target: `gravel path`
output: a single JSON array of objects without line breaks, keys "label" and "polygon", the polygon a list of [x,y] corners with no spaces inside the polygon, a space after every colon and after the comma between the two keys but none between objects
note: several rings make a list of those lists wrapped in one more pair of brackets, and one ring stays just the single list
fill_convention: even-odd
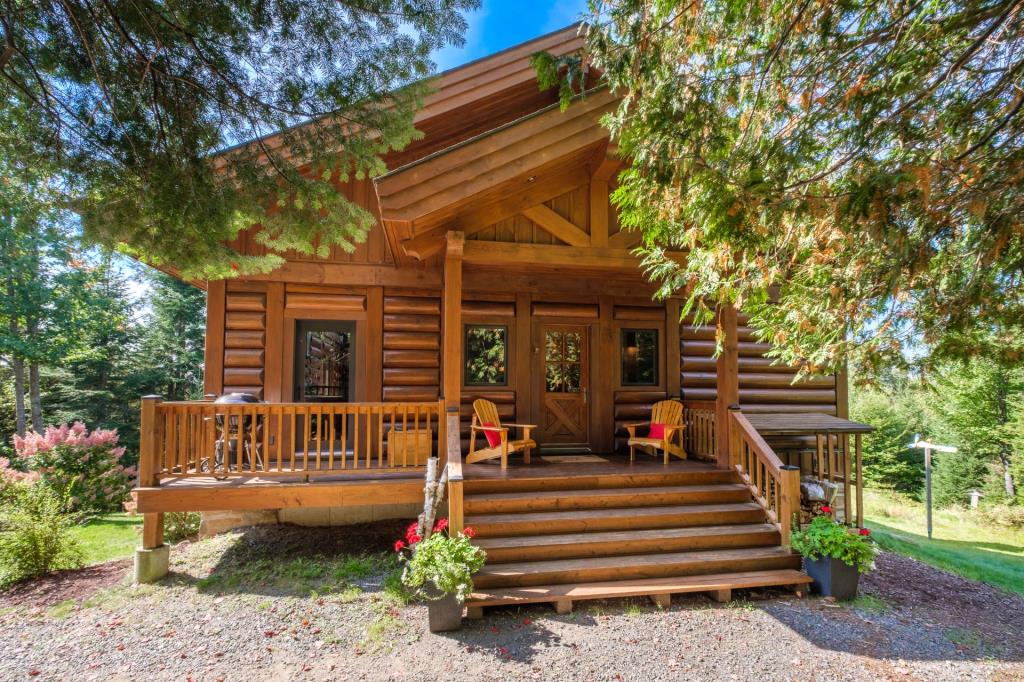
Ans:
[{"label": "gravel path", "polygon": [[[461,680],[871,680],[1024,680],[1024,599],[931,568],[902,557],[883,555],[863,591],[867,596],[852,606],[770,592],[738,593],[739,600],[721,606],[697,595],[675,599],[665,612],[641,600],[583,603],[571,615],[559,616],[545,606],[492,612],[453,635],[431,635],[425,631],[426,610],[422,605],[403,605],[394,587],[394,560],[385,550],[402,525],[381,524],[347,529],[255,528],[172,549],[172,575],[160,585],[97,587],[96,571],[82,573],[95,590],[87,596],[69,574],[0,594],[0,679],[107,680]],[[357,556],[368,548],[380,553]]]}]

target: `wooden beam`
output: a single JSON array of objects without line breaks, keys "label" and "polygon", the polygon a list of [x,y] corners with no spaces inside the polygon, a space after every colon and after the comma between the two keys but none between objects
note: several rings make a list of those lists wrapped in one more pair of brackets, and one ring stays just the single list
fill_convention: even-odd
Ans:
[{"label": "wooden beam", "polygon": [[630,249],[634,247],[640,243],[642,239],[641,233],[637,231],[623,229],[608,238],[608,242],[609,246],[617,248]]},{"label": "wooden beam", "polygon": [[145,549],[155,549],[164,545],[164,513],[143,513],[143,523],[142,546]]},{"label": "wooden beam", "polygon": [[447,243],[444,270],[442,345],[442,387],[443,397],[447,406],[459,408],[461,400],[462,290],[462,267],[465,242],[464,234],[460,232],[449,232],[446,236]]},{"label": "wooden beam", "polygon": [[722,350],[717,360],[716,415],[715,427],[717,459],[719,466],[732,469],[729,436],[729,405],[739,405],[739,372],[737,328],[737,309],[731,305],[726,305],[719,310],[718,321],[724,337]]},{"label": "wooden beam", "polygon": [[384,296],[382,287],[371,287],[367,290],[366,305],[367,309],[365,347],[366,383],[366,400],[370,402],[378,402],[382,400],[383,382],[383,340]]},{"label": "wooden beam", "polygon": [[240,479],[214,483],[181,481],[170,486],[137,488],[133,493],[140,513],[298,508],[308,508],[388,504],[423,503],[423,476],[421,471],[406,478],[397,479],[312,481],[308,483],[294,481],[286,482],[244,482]]},{"label": "wooden beam", "polygon": [[835,376],[836,406],[836,415],[842,418],[847,419],[849,415],[849,403],[848,372],[847,363],[844,361],[842,366]]},{"label": "wooden beam", "polygon": [[681,362],[682,350],[680,338],[680,315],[681,303],[679,299],[669,298],[666,302],[666,339],[665,343],[666,371],[666,390],[669,398],[679,398],[681,390]]},{"label": "wooden beam", "polygon": [[513,387],[515,394],[516,406],[515,421],[521,423],[529,422],[532,412],[532,356],[531,349],[532,345],[531,296],[529,292],[524,292],[517,289],[515,304],[515,314],[512,376],[514,380]]},{"label": "wooden beam", "polygon": [[599,321],[595,327],[597,331],[597,362],[591,364],[593,375],[596,368],[596,383],[593,397],[596,409],[592,413],[595,425],[609,425],[601,427],[597,435],[595,444],[599,452],[612,452],[615,442],[614,425],[614,388],[618,383],[618,371],[619,361],[614,320],[614,296],[605,295],[599,298]]},{"label": "wooden beam", "polygon": [[283,282],[269,282],[266,289],[266,323],[264,365],[264,396],[267,401],[274,402],[279,402],[285,399],[283,384],[283,367],[284,357],[283,353],[285,286]]},{"label": "wooden beam", "polygon": [[475,241],[470,241],[465,244],[464,261],[471,264],[498,266],[531,265],[622,270],[636,272],[641,262],[627,250],[610,248],[528,244]]},{"label": "wooden beam", "polygon": [[522,214],[558,239],[572,246],[590,246],[590,235],[546,205],[540,204],[523,210]]},{"label": "wooden beam", "polygon": [[441,285],[441,273],[439,269],[421,266],[400,268],[380,265],[365,265],[337,262],[289,261],[269,274],[248,276],[251,281],[280,281],[288,283],[345,285],[352,286],[384,286],[404,288],[418,288],[439,289]]},{"label": "wooden beam", "polygon": [[226,280],[213,280],[208,283],[207,292],[207,319],[204,358],[204,394],[221,394],[223,387],[224,342],[226,311]]},{"label": "wooden beam", "polygon": [[609,187],[607,181],[592,178],[589,188],[589,206],[591,245],[597,247],[603,247],[608,246],[609,238],[608,232],[609,226],[609,201],[608,197]]}]

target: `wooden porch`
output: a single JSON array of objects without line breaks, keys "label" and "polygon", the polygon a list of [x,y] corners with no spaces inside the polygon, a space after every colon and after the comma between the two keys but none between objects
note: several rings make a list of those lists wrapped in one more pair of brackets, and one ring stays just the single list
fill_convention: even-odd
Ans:
[{"label": "wooden porch", "polygon": [[[449,519],[453,527],[471,526],[489,561],[475,579],[477,591],[467,603],[469,616],[480,616],[486,606],[548,601],[563,612],[576,600],[645,595],[665,606],[673,593],[706,592],[716,599],[729,600],[733,589],[772,587],[798,589],[810,580],[800,569],[800,558],[789,550],[789,534],[801,515],[800,466],[806,459],[800,449],[812,445],[809,472],[839,482],[845,489],[844,504],[858,502],[847,518],[861,517],[859,488],[860,434],[865,427],[825,415],[746,415],[737,408],[728,410],[723,451],[712,403],[687,403],[684,409],[686,459],[640,456],[633,462],[625,451],[598,453],[538,452],[529,465],[514,457],[505,470],[495,461],[464,465],[460,411],[437,403],[395,404],[276,404],[218,405],[211,402],[167,403],[147,398],[143,408],[142,484],[135,491],[139,511],[145,514],[144,542],[153,547],[161,545],[163,512],[303,508],[422,503],[425,458],[434,457],[447,466]],[[789,449],[781,458],[753,423]]]}]

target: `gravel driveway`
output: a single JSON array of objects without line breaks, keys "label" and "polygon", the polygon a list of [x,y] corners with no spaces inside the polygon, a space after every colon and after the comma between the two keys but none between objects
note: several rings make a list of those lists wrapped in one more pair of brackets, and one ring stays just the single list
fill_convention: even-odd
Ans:
[{"label": "gravel driveway", "polygon": [[159,585],[132,587],[124,584],[125,564],[42,580],[0,595],[0,679],[109,680],[503,680],[674,680],[678,679],[837,680],[905,680],[1024,679],[1024,599],[950,575],[902,557],[883,555],[857,603],[848,606],[771,592],[737,593],[738,600],[723,606],[696,595],[678,598],[664,612],[641,600],[582,603],[573,614],[559,616],[546,606],[492,612],[457,633],[433,636],[425,631],[425,607],[403,603],[389,546],[402,524],[380,524],[343,529],[255,528],[172,549],[172,575]]}]

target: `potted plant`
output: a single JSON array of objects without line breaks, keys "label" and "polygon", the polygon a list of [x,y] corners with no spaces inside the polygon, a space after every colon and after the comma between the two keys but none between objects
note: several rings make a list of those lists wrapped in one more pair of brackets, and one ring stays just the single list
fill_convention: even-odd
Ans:
[{"label": "potted plant", "polygon": [[395,547],[405,565],[402,577],[403,582],[416,595],[427,600],[430,632],[442,632],[460,629],[461,625],[463,602],[473,589],[472,575],[484,565],[486,554],[481,548],[473,546],[470,541],[475,534],[472,528],[467,527],[461,532],[453,532],[448,527],[447,519],[440,519],[425,540],[420,536],[419,522],[413,522],[407,530],[405,540],[396,540]]},{"label": "potted plant", "polygon": [[806,528],[794,531],[791,536],[791,547],[805,557],[804,563],[808,574],[812,579],[812,587],[824,596],[830,596],[840,600],[848,600],[856,597],[859,575],[873,569],[877,548],[871,540],[869,529],[850,529],[834,520],[830,514],[831,510],[827,506],[822,508],[823,514],[816,516]]}]

